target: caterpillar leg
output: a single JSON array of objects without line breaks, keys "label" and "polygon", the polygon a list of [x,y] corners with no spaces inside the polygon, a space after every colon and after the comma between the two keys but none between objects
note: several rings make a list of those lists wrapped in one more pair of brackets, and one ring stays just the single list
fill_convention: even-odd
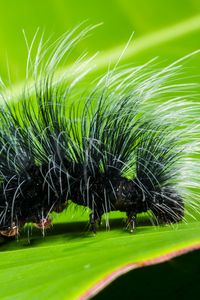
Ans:
[{"label": "caterpillar leg", "polygon": [[93,230],[93,233],[96,233],[97,226],[98,228],[101,224],[101,221],[102,213],[101,213],[97,211],[94,211],[90,214],[89,219],[89,227],[92,232]]},{"label": "caterpillar leg", "polygon": [[17,227],[14,223],[13,223],[12,227],[11,227],[6,230],[2,230],[0,231],[0,235],[6,237],[14,237],[18,235],[19,231],[18,225]]},{"label": "caterpillar leg", "polygon": [[127,216],[126,227],[129,231],[130,229],[130,232],[133,232],[136,227],[136,213],[132,211],[131,212],[127,212]]},{"label": "caterpillar leg", "polygon": [[46,217],[48,218],[44,218],[40,219],[41,220],[37,223],[34,223],[35,227],[38,227],[36,228],[44,230],[50,228],[52,225],[52,218]]}]

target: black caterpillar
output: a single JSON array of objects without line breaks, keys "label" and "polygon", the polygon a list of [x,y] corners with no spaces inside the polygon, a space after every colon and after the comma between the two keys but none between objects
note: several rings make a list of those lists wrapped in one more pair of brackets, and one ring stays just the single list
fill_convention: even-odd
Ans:
[{"label": "black caterpillar", "polygon": [[[77,28],[62,36],[50,53],[43,49],[40,42],[34,64],[29,57],[28,66],[28,74],[32,70],[34,81],[33,87],[24,89],[22,96],[14,102],[7,99],[6,95],[2,96],[4,103],[1,107],[0,114],[0,235],[5,236],[17,236],[26,222],[34,222],[38,228],[47,228],[50,223],[49,213],[53,211],[59,212],[66,208],[68,200],[91,209],[90,220],[90,227],[95,232],[103,214],[112,211],[118,210],[127,213],[127,225],[131,230],[135,228],[137,213],[152,211],[157,224],[178,222],[184,219],[185,203],[187,196],[187,182],[181,179],[185,173],[193,180],[192,170],[184,169],[188,156],[187,148],[189,144],[191,154],[196,145],[188,136],[194,126],[191,122],[196,107],[194,103],[183,101],[183,95],[172,102],[173,94],[178,88],[182,93],[186,85],[177,84],[173,85],[174,75],[180,67],[175,63],[154,72],[148,67],[150,63],[137,67],[121,69],[116,66],[98,81],[92,91],[77,95],[74,87],[78,81],[78,77],[84,77],[84,71],[80,74],[68,78],[68,74],[56,76],[54,73],[65,56],[92,28],[86,28],[78,33]],[[72,67],[80,70],[80,62]],[[47,57],[44,65],[44,57]]]}]

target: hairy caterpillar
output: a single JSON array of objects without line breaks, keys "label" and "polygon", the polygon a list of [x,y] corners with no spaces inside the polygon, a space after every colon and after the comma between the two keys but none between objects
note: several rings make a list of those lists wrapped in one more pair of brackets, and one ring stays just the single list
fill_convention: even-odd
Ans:
[{"label": "hairy caterpillar", "polygon": [[[193,100],[185,101],[185,91],[189,90],[191,98],[195,84],[179,84],[175,82],[175,76],[181,68],[178,64],[182,59],[164,68],[158,69],[151,68],[152,61],[138,67],[119,68],[117,65],[98,80],[93,88],[80,94],[76,93],[75,85],[87,74],[87,66],[91,60],[84,55],[76,61],[68,72],[59,76],[54,74],[60,64],[78,42],[85,37],[92,28],[88,27],[80,31],[78,27],[60,38],[56,44],[51,47],[44,46],[40,40],[35,59],[31,60],[31,45],[29,51],[27,66],[27,77],[32,72],[34,85],[24,89],[22,96],[14,102],[7,99],[7,95],[2,93],[3,103],[0,110],[0,235],[5,236],[16,236],[26,222],[34,222],[38,228],[46,228],[50,225],[49,213],[53,211],[60,212],[67,206],[68,200],[91,209],[90,220],[91,229],[95,232],[103,214],[117,210],[125,212],[128,218],[127,225],[132,231],[135,227],[137,213],[152,211],[157,223],[169,223],[178,222],[184,219],[185,204],[189,196],[189,206],[194,208],[197,195],[188,189],[196,186],[195,178],[198,161],[194,156],[198,145],[196,140],[198,125],[191,120],[198,115],[198,106]],[[177,89],[181,95],[175,97]]]}]

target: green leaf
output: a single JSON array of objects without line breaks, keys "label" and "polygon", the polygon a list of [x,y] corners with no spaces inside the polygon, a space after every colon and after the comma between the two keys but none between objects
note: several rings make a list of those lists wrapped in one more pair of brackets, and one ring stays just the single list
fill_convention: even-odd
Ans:
[{"label": "green leaf", "polygon": [[70,209],[67,213],[62,213],[50,231],[49,229],[44,238],[34,230],[30,237],[30,245],[25,232],[18,242],[14,241],[1,246],[1,260],[0,265],[1,271],[0,275],[1,283],[1,299],[26,299],[31,296],[34,299],[73,299],[85,299],[83,296],[97,291],[112,280],[127,271],[144,265],[159,262],[193,249],[200,247],[200,223],[196,222],[188,224],[182,224],[170,226],[156,227],[151,226],[146,219],[140,219],[136,231],[132,234],[124,230],[121,217],[115,218],[116,212],[110,221],[111,231],[106,231],[104,224],[101,229],[94,237],[92,233],[87,232],[86,226],[87,222],[82,222],[87,215],[86,213],[82,217],[81,212],[76,214],[72,219],[74,209]]}]

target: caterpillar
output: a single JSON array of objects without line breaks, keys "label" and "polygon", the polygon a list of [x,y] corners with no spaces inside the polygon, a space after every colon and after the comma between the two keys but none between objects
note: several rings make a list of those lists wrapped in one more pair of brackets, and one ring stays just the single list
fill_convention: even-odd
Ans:
[{"label": "caterpillar", "polygon": [[198,181],[198,157],[194,155],[198,152],[198,106],[195,100],[196,84],[177,83],[177,74],[182,72],[181,62],[188,57],[182,58],[166,67],[156,68],[152,60],[140,66],[133,66],[118,67],[117,64],[92,84],[77,93],[76,86],[89,72],[92,59],[85,54],[78,58],[67,72],[56,73],[66,56],[70,54],[80,40],[84,39],[93,28],[89,26],[81,30],[79,26],[60,37],[58,41],[50,46],[44,43],[41,36],[34,61],[31,57],[33,42],[30,46],[27,63],[27,83],[32,73],[32,84],[28,84],[18,99],[1,92],[2,103],[0,113],[0,235],[6,237],[18,236],[21,229],[29,221],[44,230],[51,224],[50,212],[62,212],[67,206],[70,200],[76,204],[90,209],[89,226],[94,233],[100,224],[103,214],[118,210],[127,213],[127,226],[132,232],[136,226],[136,215],[143,212],[152,213],[156,224],[176,223],[185,219],[185,214],[198,207],[198,195],[194,189]]}]

